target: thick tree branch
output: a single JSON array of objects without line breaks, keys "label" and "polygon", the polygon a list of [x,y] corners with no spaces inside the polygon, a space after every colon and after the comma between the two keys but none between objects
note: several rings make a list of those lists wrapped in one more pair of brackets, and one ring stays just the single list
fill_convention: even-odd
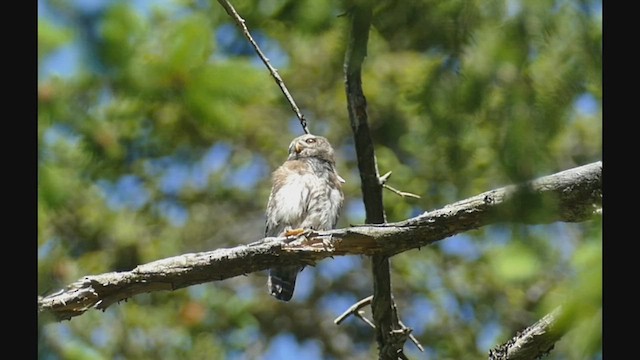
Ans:
[{"label": "thick tree branch", "polygon": [[514,337],[504,344],[497,347],[489,351],[489,360],[529,360],[538,359],[553,349],[555,343],[559,340],[562,335],[560,331],[555,331],[557,321],[561,313],[561,307],[559,307],[531,326],[520,332]]},{"label": "thick tree branch", "polygon": [[[138,294],[162,290],[174,290],[192,285],[221,280],[282,265],[305,264],[311,265],[326,258],[341,255],[366,255],[391,256],[408,250],[422,247],[459,233],[496,223],[522,220],[530,224],[540,224],[558,221],[575,222],[584,221],[599,215],[602,198],[602,162],[596,162],[548,176],[517,186],[509,186],[489,191],[401,222],[358,226],[314,233],[294,241],[284,238],[265,238],[251,244],[205,252],[181,255],[141,265],[130,271],[114,272],[98,275],[86,276],[56,293],[38,299],[39,312],[53,314],[57,320],[70,319],[92,308],[104,310],[112,304]],[[538,215],[528,216],[521,213],[516,217],[509,210],[521,206],[524,199],[530,202],[529,210]]]}]

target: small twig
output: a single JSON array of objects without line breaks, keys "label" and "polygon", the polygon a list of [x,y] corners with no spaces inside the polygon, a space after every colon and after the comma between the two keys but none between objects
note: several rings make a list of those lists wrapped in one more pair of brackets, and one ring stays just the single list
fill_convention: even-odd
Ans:
[{"label": "small twig", "polygon": [[412,334],[411,329],[406,326],[402,321],[398,321],[399,325],[404,329],[410,330],[409,331],[408,336],[410,337],[409,338],[416,346],[421,352],[424,352],[424,348],[423,347],[419,342],[416,337]]},{"label": "small twig", "polygon": [[[354,304],[334,320],[334,322],[337,326],[349,316],[352,315],[356,316],[375,329],[375,324],[363,316],[364,312],[359,310],[362,308],[371,304],[374,296],[369,296]],[[397,312],[397,308],[394,301],[392,304],[392,319],[399,325],[400,329],[396,330],[400,335],[407,335],[420,351],[424,353],[424,349],[415,336],[411,332],[412,330],[406,326],[403,322],[398,319]]]},{"label": "small twig", "polygon": [[387,181],[391,175],[392,173],[392,171],[390,171],[379,177],[379,181],[381,185],[384,185]]},{"label": "small twig", "polygon": [[417,339],[412,333],[412,329],[408,327],[399,319],[397,311],[397,307],[394,299],[392,302],[392,318],[395,323],[400,327],[399,331],[403,334],[409,337],[409,338],[417,347],[421,352],[424,352],[424,349]]},{"label": "small twig", "polygon": [[306,120],[300,111],[295,102],[277,71],[270,63],[267,57],[263,53],[251,35],[245,23],[245,21],[236,11],[229,1],[225,0],[217,0],[240,28],[245,36],[254,48],[260,58],[267,68],[285,96],[299,120],[305,134],[309,134]]},{"label": "small twig", "polygon": [[383,187],[389,190],[402,197],[404,197],[421,198],[420,196],[412,193],[406,192],[401,191],[394,188],[386,184],[383,184]]},{"label": "small twig", "polygon": [[366,323],[372,328],[375,329],[375,324],[364,316],[364,311],[359,311],[353,315],[359,318]]},{"label": "small twig", "polygon": [[415,194],[398,190],[386,184],[392,173],[392,171],[390,171],[379,177],[379,181],[383,188],[385,188],[389,190],[402,197],[405,197],[420,198],[420,196]]},{"label": "small twig", "polygon": [[350,315],[354,315],[358,316],[358,310],[370,304],[373,298],[373,294],[359,301],[353,305],[344,312],[334,320],[335,325],[339,325],[345,319]]}]

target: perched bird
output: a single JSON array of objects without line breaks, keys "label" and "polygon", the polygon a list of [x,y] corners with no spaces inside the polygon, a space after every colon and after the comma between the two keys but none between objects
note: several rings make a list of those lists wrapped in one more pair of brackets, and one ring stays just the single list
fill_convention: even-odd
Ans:
[{"label": "perched bird", "polygon": [[[272,188],[267,205],[265,237],[276,237],[300,233],[304,230],[314,230],[318,231],[333,229],[337,223],[344,197],[340,186],[345,181],[337,174],[334,156],[334,151],[326,138],[309,134],[305,134],[294,139],[290,144],[288,150],[288,159],[272,173]],[[278,267],[269,270],[268,287],[270,294],[282,301],[290,301],[294,291],[296,278],[303,267],[295,265]]]}]

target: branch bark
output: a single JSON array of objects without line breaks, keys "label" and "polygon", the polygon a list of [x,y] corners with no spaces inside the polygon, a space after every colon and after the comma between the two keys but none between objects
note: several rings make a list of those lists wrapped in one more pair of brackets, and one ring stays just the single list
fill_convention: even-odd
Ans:
[{"label": "branch bark", "polygon": [[507,342],[489,351],[489,360],[531,360],[540,358],[551,351],[556,343],[563,334],[555,329],[558,318],[561,316],[562,308],[558,307],[534,324],[519,333]]},{"label": "branch bark", "polygon": [[519,220],[506,210],[521,205],[523,193],[534,204],[553,204],[537,216],[523,218],[530,224],[540,224],[558,221],[579,222],[601,215],[602,187],[602,162],[596,162],[548,176],[517,186],[513,185],[489,191],[400,222],[365,225],[319,232],[292,241],[286,238],[264,238],[251,244],[205,252],[186,254],[164,259],[141,265],[130,271],[108,273],[83,277],[60,291],[38,299],[38,309],[41,314],[51,314],[57,320],[71,319],[93,308],[103,310],[112,304],[141,293],[163,290],[174,290],[197,284],[221,280],[267,269],[276,266],[300,264],[310,265],[329,257],[348,255],[390,256],[427,245],[459,233],[496,223]]}]

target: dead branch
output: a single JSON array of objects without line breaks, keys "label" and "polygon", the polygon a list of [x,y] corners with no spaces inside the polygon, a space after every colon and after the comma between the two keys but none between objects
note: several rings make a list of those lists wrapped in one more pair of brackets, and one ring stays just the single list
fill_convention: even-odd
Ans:
[{"label": "dead branch", "polygon": [[334,324],[338,325],[343,321],[349,316],[358,314],[359,310],[364,307],[370,305],[372,300],[373,296],[369,296],[354,304],[334,320]]},{"label": "dead branch", "polygon": [[228,14],[234,21],[251,44],[260,58],[267,68],[289,103],[292,109],[298,118],[305,134],[309,134],[306,120],[296,104],[294,100],[276,69],[271,65],[269,60],[262,51],[251,35],[245,21],[237,12],[230,2],[226,0],[218,0],[218,1]]},{"label": "dead branch", "polygon": [[562,336],[561,332],[554,331],[557,321],[562,311],[560,306],[534,324],[517,334],[507,342],[489,351],[489,360],[527,360],[538,359],[553,349],[555,343]]},{"label": "dead branch", "polygon": [[402,197],[407,197],[418,198],[419,200],[420,196],[419,195],[407,192],[401,191],[387,184],[388,178],[389,180],[391,173],[392,175],[392,171],[390,171],[380,177],[379,180],[380,184],[385,188]]},{"label": "dead branch", "polygon": [[[41,314],[52,314],[56,320],[70,319],[92,308],[103,310],[112,304],[139,294],[162,290],[174,290],[197,284],[221,280],[267,269],[278,265],[313,264],[329,257],[348,255],[391,256],[412,249],[419,248],[469,230],[492,224],[510,221],[523,221],[530,224],[541,224],[559,221],[576,222],[588,220],[598,215],[602,200],[602,162],[599,161],[534,180],[518,186],[513,185],[489,191],[403,221],[394,223],[364,225],[309,234],[307,238],[292,242],[286,238],[265,238],[251,244],[205,252],[186,254],[164,259],[141,265],[130,271],[118,272],[86,276],[57,292],[38,299],[38,307]],[[525,208],[536,216],[527,216],[523,213],[514,214],[513,209],[523,205],[524,200],[528,201]]]},{"label": "dead branch", "polygon": [[[375,325],[365,317],[363,315],[363,311],[360,311],[360,309],[371,304],[372,302],[373,296],[369,296],[357,302],[349,308],[334,320],[334,324],[338,325],[348,317],[348,316],[353,315],[361,319],[371,327],[375,329]],[[411,341],[417,346],[419,350],[423,352],[424,349],[419,342],[411,332],[412,330],[399,320],[397,316],[397,309],[394,301],[392,308],[394,320],[398,322],[402,329],[397,330],[393,332],[401,335],[408,336]]]}]

